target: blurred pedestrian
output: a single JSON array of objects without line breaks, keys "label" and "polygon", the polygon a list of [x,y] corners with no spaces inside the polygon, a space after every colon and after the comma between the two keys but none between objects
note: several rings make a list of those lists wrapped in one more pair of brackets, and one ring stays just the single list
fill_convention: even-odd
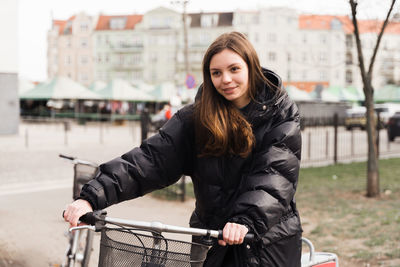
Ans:
[{"label": "blurred pedestrian", "polygon": [[[84,186],[79,200],[69,205],[65,213],[65,219],[75,226],[80,216],[93,209],[101,209],[124,200],[135,198],[174,183],[184,174],[192,177],[197,206],[190,219],[191,227],[223,229],[223,239],[214,244],[208,252],[204,266],[262,266],[297,267],[301,265],[301,225],[294,198],[297,185],[301,151],[301,141],[298,109],[282,88],[281,80],[275,73],[260,66],[257,54],[245,35],[237,32],[220,35],[210,46],[203,58],[203,83],[200,87],[194,104],[183,107],[160,129],[159,133],[144,141],[141,146],[101,166],[97,177]],[[255,233],[256,241],[248,245],[243,244],[243,238],[247,232]]]},{"label": "blurred pedestrian", "polygon": [[148,108],[146,106],[141,112],[140,116],[141,134],[141,139],[142,143],[145,139],[147,139],[149,128],[149,126],[151,122],[151,120]]}]

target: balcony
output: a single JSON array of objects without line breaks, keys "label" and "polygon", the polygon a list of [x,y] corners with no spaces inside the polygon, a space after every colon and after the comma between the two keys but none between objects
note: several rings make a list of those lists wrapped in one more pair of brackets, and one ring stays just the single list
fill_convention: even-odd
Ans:
[{"label": "balcony", "polygon": [[124,44],[117,44],[119,45],[111,44],[110,45],[111,50],[117,53],[127,53],[142,52],[143,50],[143,44],[128,44],[122,43]]}]

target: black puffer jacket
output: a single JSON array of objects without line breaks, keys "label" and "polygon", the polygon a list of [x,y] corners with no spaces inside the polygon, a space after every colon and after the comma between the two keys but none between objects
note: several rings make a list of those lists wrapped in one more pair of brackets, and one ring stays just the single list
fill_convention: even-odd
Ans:
[{"label": "black puffer jacket", "polygon": [[[233,256],[242,263],[231,266],[282,266],[277,259],[273,264],[270,259],[288,257],[282,249],[277,249],[268,251],[268,247],[289,237],[300,236],[301,230],[300,220],[295,204],[294,197],[297,185],[301,150],[301,140],[298,109],[285,93],[274,93],[265,86],[251,103],[242,111],[252,126],[256,139],[256,145],[250,156],[244,159],[238,156],[197,158],[195,149],[193,113],[193,105],[189,105],[181,109],[160,129],[159,133],[144,141],[141,146],[130,151],[120,157],[101,165],[100,170],[96,178],[83,187],[81,197],[89,201],[95,209],[101,209],[116,203],[141,196],[154,190],[165,187],[176,182],[182,174],[192,177],[196,198],[196,208],[192,216],[190,224],[195,227],[222,229],[228,221],[244,224],[260,239],[254,246],[236,246],[233,252],[227,247],[214,246],[210,251],[206,266],[228,266],[226,258]],[[280,87],[280,78],[270,71],[264,70],[265,76]],[[281,253],[281,255],[268,255],[272,253]]]}]

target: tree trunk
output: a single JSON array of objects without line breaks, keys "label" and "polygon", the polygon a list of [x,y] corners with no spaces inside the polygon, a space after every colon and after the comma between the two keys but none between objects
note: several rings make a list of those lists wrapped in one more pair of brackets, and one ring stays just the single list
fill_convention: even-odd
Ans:
[{"label": "tree trunk", "polygon": [[373,94],[373,88],[367,85],[364,89],[366,100],[365,98],[367,110],[366,117],[367,115],[367,128],[368,151],[367,174],[367,197],[378,197],[380,193],[379,182],[379,176],[378,155],[376,137],[377,136],[376,129],[376,121],[374,109]]},{"label": "tree trunk", "polygon": [[352,21],[354,29],[354,35],[356,40],[356,44],[359,62],[360,73],[361,75],[364,87],[365,103],[367,110],[367,126],[368,152],[367,175],[367,197],[378,197],[380,193],[379,185],[378,150],[376,139],[377,134],[376,131],[377,127],[375,116],[373,96],[374,92],[372,85],[373,68],[375,60],[384,31],[389,21],[390,16],[394,7],[396,0],[391,0],[391,4],[386,16],[386,18],[381,27],[370,61],[368,71],[365,67],[360,35],[357,18],[357,10],[358,0],[349,0],[352,13]]}]

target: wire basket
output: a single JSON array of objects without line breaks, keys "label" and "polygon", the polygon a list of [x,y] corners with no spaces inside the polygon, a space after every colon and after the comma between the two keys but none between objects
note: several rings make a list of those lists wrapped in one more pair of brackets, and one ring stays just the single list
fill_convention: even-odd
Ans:
[{"label": "wire basket", "polygon": [[132,266],[149,267],[202,267],[208,250],[208,246],[196,243],[192,243],[178,240],[168,239],[157,233],[133,229],[119,228],[104,228],[101,233],[99,266],[132,267]]},{"label": "wire basket", "polygon": [[80,192],[84,184],[85,184],[92,179],[93,179],[98,169],[99,168],[91,165],[77,163],[77,164],[74,165],[74,173],[73,194],[73,198],[74,200],[78,198],[80,194]]}]

